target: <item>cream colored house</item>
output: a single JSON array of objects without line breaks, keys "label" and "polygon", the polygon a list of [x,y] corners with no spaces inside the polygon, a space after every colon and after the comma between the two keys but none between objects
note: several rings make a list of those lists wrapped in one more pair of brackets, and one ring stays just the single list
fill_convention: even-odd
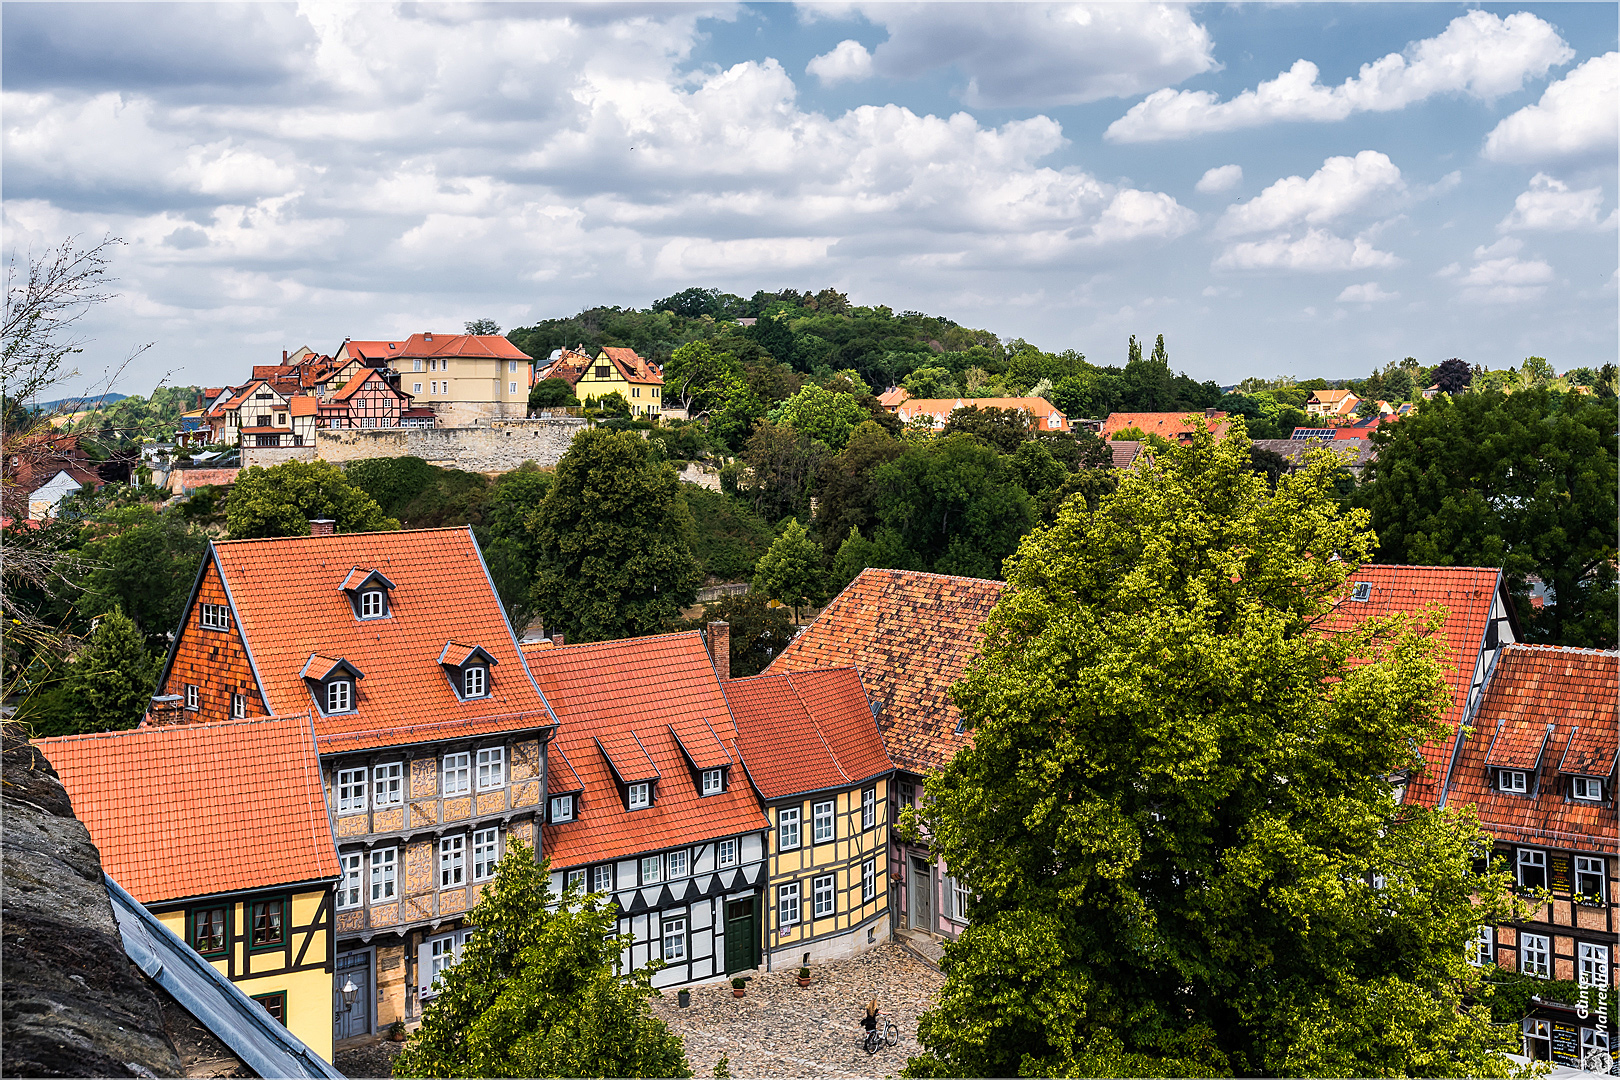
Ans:
[{"label": "cream colored house", "polygon": [[438,426],[469,426],[480,420],[526,416],[532,369],[531,358],[500,335],[444,335],[428,332],[412,335],[398,350],[391,366],[400,374],[399,390],[412,396],[415,406],[433,409]]}]

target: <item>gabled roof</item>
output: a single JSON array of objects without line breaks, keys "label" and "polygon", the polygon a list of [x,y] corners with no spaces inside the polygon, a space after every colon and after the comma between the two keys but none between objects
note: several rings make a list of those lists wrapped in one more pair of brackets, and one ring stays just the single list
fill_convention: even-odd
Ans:
[{"label": "gabled roof", "polygon": [[1107,441],[1117,432],[1131,428],[1139,429],[1145,434],[1156,434],[1173,442],[1182,441],[1190,436],[1190,427],[1183,422],[1190,416],[1199,416],[1217,439],[1223,438],[1229,423],[1226,412],[1216,412],[1211,416],[1190,410],[1174,412],[1112,412],[1103,423],[1099,435]]},{"label": "gabled roof", "polygon": [[1534,771],[1538,768],[1552,731],[1552,724],[1536,724],[1520,719],[1508,720],[1499,720],[1492,737],[1485,761],[1487,767]]},{"label": "gabled roof", "polygon": [[882,569],[866,569],[766,668],[767,675],[821,668],[854,666],[868,695],[879,704],[877,720],[889,758],[900,768],[921,774],[944,765],[972,736],[956,731],[961,717],[948,692],[978,652],[983,639],[983,624],[1005,587],[1001,581]]},{"label": "gabled roof", "polygon": [[892,410],[906,400],[909,396],[909,392],[901,387],[891,387],[876,397],[879,404]]},{"label": "gabled roof", "polygon": [[[315,705],[301,675],[312,653],[329,658],[346,657],[364,668],[366,679],[355,686],[355,712],[314,719],[322,753],[415,743],[436,738],[545,727],[557,722],[529,675],[470,530],[466,527],[217,542],[208,557],[219,569],[267,706],[274,714],[302,711]],[[491,673],[487,696],[464,701],[457,696],[438,663],[447,639],[479,645],[500,663],[500,674]],[[376,568],[393,582],[387,619],[357,619],[348,595],[336,586],[355,567]]]},{"label": "gabled roof", "polygon": [[312,416],[317,414],[319,402],[317,398],[309,395],[299,395],[291,398],[289,404],[291,415],[295,417],[302,416]]},{"label": "gabled roof", "polygon": [[344,342],[339,355],[343,360],[389,360],[401,355],[402,342],[383,340],[350,340]]},{"label": "gabled roof", "polygon": [[1346,398],[1355,396],[1349,389],[1319,389],[1312,392],[1312,401],[1321,404],[1334,404],[1342,401]]},{"label": "gabled roof", "polygon": [[[702,798],[677,739],[694,746],[710,732],[735,760],[736,730],[700,633],[688,632],[626,640],[523,650],[537,681],[560,714],[568,718],[554,741],[549,762],[554,769],[565,760],[581,789],[577,822],[543,826],[543,849],[559,869],[764,829],[767,825],[761,806],[736,769],[724,792]],[[651,768],[659,777],[652,807],[627,811],[608,757],[629,781],[644,777]]]},{"label": "gabled roof", "polygon": [[661,375],[656,368],[630,348],[614,347],[602,347],[598,358],[605,357],[615,366],[621,376],[629,382],[656,385],[662,385]]},{"label": "gabled roof", "polygon": [[351,662],[344,658],[312,654],[300,672],[300,677],[307,680],[324,681],[336,671],[342,669],[359,680],[365,677]]},{"label": "gabled roof", "polygon": [[737,724],[739,741],[748,773],[766,800],[857,784],[893,770],[856,669],[848,667],[756,676],[723,684]]},{"label": "gabled roof", "polygon": [[230,411],[238,409],[245,403],[251,400],[253,394],[261,385],[280,396],[284,396],[275,386],[263,379],[255,379],[235,391],[232,397],[227,401],[217,406],[221,411]]},{"label": "gabled roof", "polygon": [[368,384],[374,384],[402,398],[409,397],[393,387],[378,369],[366,368],[356,372],[341,389],[331,396],[332,401],[346,401]]},{"label": "gabled roof", "polygon": [[904,422],[923,415],[933,416],[938,420],[946,420],[954,410],[964,408],[995,408],[1022,411],[1032,416],[1036,430],[1067,430],[1067,418],[1047,400],[1040,397],[1008,397],[929,399],[914,399],[909,397],[897,404],[896,413]]},{"label": "gabled roof", "polygon": [[385,588],[391,590],[395,588],[394,582],[374,568],[365,568],[358,567],[351,569],[339,587],[343,592],[356,592],[373,580],[378,581]]},{"label": "gabled roof", "polygon": [[339,875],[310,717],[296,716],[215,724],[177,724],[37,741],[57,771],[101,855],[104,868],[143,904],[333,879]]},{"label": "gabled roof", "polygon": [[498,664],[498,659],[481,646],[450,641],[445,643],[438,660],[440,666],[461,667],[473,659],[478,658],[491,665]]},{"label": "gabled roof", "polygon": [[398,355],[409,358],[446,356],[521,360],[527,363],[531,358],[501,335],[446,335],[428,332],[411,335],[398,351]]}]

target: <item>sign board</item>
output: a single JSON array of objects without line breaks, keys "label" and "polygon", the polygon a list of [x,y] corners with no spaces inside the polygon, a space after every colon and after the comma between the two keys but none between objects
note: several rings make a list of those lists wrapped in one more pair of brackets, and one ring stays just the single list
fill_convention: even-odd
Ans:
[{"label": "sign board", "polygon": [[1555,855],[1549,857],[1549,887],[1553,892],[1569,893],[1571,888],[1570,858],[1566,855]]},{"label": "sign board", "polygon": [[1551,1056],[1554,1062],[1580,1068],[1580,1053],[1579,1032],[1577,1027],[1555,1020],[1551,1026]]}]

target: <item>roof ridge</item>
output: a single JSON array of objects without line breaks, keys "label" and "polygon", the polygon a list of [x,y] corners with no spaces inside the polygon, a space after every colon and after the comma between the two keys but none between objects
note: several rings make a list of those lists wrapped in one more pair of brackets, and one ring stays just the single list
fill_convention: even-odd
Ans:
[{"label": "roof ridge", "polygon": [[143,723],[133,728],[57,736],[50,736],[32,739],[32,743],[58,743],[68,741],[84,741],[174,731],[194,731],[225,728],[236,729],[276,722],[285,722],[307,717],[307,712],[214,721],[153,725]]},{"label": "roof ridge", "polygon": [[793,679],[793,672],[784,672],[789,688],[804,711],[834,766],[847,783],[853,783],[838,754],[834,749],[823,730],[815,711],[810,708]]},{"label": "roof ridge", "polygon": [[215,546],[295,540],[327,540],[365,536],[397,535],[406,533],[415,534],[431,532],[452,532],[465,533],[468,527],[464,526],[443,526],[415,529],[379,530],[345,533],[336,533],[320,536],[308,535],[302,536],[249,538],[218,540],[214,541]]},{"label": "roof ridge", "polygon": [[1529,642],[1512,642],[1507,645],[1508,649],[1537,650],[1551,652],[1574,653],[1615,657],[1620,658],[1620,650],[1610,650]]}]

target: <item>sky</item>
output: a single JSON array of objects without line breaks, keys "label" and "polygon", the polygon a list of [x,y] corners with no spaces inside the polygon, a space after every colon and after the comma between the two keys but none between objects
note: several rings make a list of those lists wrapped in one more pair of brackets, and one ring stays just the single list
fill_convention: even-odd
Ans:
[{"label": "sky", "polygon": [[330,353],[346,338],[387,338],[489,318],[508,329],[602,305],[642,307],[692,285],[733,291],[839,288],[855,303],[921,311],[1107,364],[1123,364],[1129,336],[1165,335],[1172,366],[1201,379],[1356,377],[1410,355],[1429,365],[1452,356],[1499,369],[1541,355],[1561,371],[1616,359],[1620,78],[1616,5],[1306,4],[1287,5],[1021,4],[5,4],[0,10],[0,215],[7,258],[25,259],[69,238],[118,237],[116,298],[84,320],[83,384],[150,342],[111,389],[146,394],[157,383],[223,385],[303,344]]}]

